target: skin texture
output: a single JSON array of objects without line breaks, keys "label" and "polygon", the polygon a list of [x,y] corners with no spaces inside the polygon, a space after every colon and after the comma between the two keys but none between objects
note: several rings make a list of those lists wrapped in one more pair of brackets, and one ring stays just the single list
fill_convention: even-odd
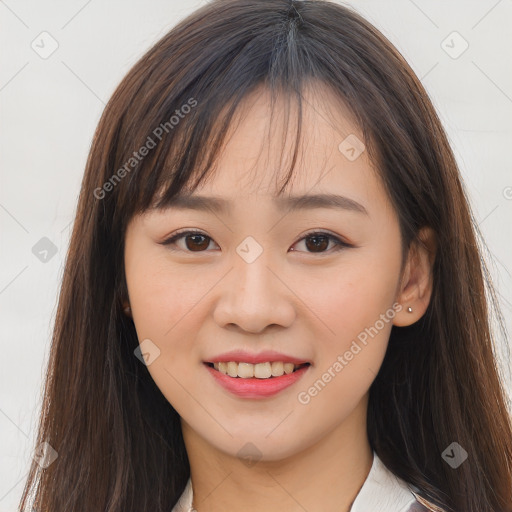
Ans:
[{"label": "skin texture", "polygon": [[[336,193],[363,204],[369,215],[341,209],[279,210],[273,203],[279,169],[287,170],[287,161],[279,163],[282,149],[292,149],[295,125],[292,120],[287,140],[282,139],[282,107],[275,110],[269,139],[269,95],[261,89],[247,99],[240,124],[230,134],[214,175],[194,193],[221,197],[232,201],[232,212],[207,212],[173,209],[147,212],[132,219],[126,232],[125,265],[131,311],[140,342],[148,338],[160,349],[160,355],[147,367],[154,381],[182,418],[182,429],[190,462],[195,507],[199,512],[228,510],[265,511],[348,511],[371,467],[372,455],[366,432],[367,392],[383,361],[392,325],[410,325],[423,315],[430,301],[432,260],[424,249],[412,247],[401,275],[401,240],[397,216],[365,151],[352,162],[337,147],[350,134],[364,138],[347,113],[327,88],[318,87],[304,92],[304,142],[289,194]],[[258,400],[236,397],[219,386],[202,364],[233,348],[256,352],[274,350],[310,361],[312,365],[298,382],[273,397]],[[348,349],[359,334],[377,322],[397,302],[403,306],[361,349],[307,404],[299,402],[298,393],[307,391]],[[264,250],[250,265],[235,250],[250,235]],[[325,230],[354,246],[337,250],[334,241],[317,246],[304,235]],[[174,247],[159,244],[182,228],[200,229],[207,239],[179,239]],[[251,466],[236,456],[249,442],[257,448],[259,460]],[[431,248],[435,247],[432,233],[425,229],[421,236]]]}]

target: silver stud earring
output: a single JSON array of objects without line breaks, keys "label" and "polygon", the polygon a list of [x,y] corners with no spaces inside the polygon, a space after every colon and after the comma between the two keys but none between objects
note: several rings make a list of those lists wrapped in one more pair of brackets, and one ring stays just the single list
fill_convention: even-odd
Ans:
[{"label": "silver stud earring", "polygon": [[413,312],[412,307],[408,307],[407,309],[408,313],[412,313]]}]

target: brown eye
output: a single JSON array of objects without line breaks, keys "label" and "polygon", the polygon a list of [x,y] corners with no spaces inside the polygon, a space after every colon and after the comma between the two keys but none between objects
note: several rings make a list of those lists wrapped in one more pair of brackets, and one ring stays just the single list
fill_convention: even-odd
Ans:
[{"label": "brown eye", "polygon": [[[333,247],[333,252],[339,250],[343,248],[351,247],[351,245],[328,233],[324,232],[316,232],[305,235],[298,243],[304,241],[307,251],[305,252],[318,253],[323,253],[328,252],[329,243],[332,241],[334,246]],[[293,252],[297,250],[292,248]]]},{"label": "brown eye", "polygon": [[329,237],[323,236],[310,236],[305,240],[312,241],[311,243],[306,242],[306,247],[313,252],[326,250],[329,245]]},{"label": "brown eye", "polygon": [[[163,245],[170,246],[172,250],[179,250],[186,252],[202,252],[206,251],[213,240],[202,232],[189,230],[176,233],[170,238],[161,243]],[[300,242],[305,241],[306,252],[322,254],[332,249],[333,252],[353,246],[326,232],[314,232],[307,235],[293,245],[296,245]],[[185,240],[184,248],[176,243],[183,239]],[[333,243],[332,248],[328,249],[331,242]],[[291,251],[298,251],[292,248]],[[177,249],[173,246],[178,246]]]},{"label": "brown eye", "polygon": [[197,231],[186,231],[184,232],[180,232],[174,235],[170,238],[161,243],[162,245],[169,246],[176,246],[178,241],[185,240],[185,248],[180,248],[187,252],[202,252],[207,249],[210,243],[211,238],[201,232]]},{"label": "brown eye", "polygon": [[188,235],[185,237],[186,245],[187,249],[194,251],[200,251],[208,248],[209,244],[209,238],[203,235],[194,234],[192,235]]}]

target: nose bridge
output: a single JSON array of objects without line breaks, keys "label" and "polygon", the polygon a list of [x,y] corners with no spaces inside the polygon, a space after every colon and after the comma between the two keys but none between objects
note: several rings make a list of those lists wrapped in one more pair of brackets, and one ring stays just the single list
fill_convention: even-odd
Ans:
[{"label": "nose bridge", "polygon": [[248,305],[254,302],[258,305],[258,301],[265,301],[265,304],[271,304],[272,300],[280,292],[276,288],[275,277],[274,273],[270,270],[272,263],[272,252],[268,246],[268,239],[263,240],[261,237],[259,242],[252,236],[248,236],[236,247],[236,256],[234,262],[234,291],[237,296],[237,300]]},{"label": "nose bridge", "polygon": [[287,325],[293,320],[294,309],[284,285],[279,278],[273,264],[272,251],[264,247],[264,241],[258,242],[253,236],[248,236],[237,246],[233,261],[233,267],[226,285],[223,289],[216,311],[217,321],[221,324],[235,323],[245,330],[259,332],[270,324]]}]

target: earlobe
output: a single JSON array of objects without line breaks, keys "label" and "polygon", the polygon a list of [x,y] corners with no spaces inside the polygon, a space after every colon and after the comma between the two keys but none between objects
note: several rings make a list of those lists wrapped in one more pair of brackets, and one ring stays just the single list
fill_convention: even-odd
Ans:
[{"label": "earlobe", "polygon": [[131,308],[129,302],[126,300],[122,302],[123,311],[125,315],[131,318],[132,318]]},{"label": "earlobe", "polygon": [[407,326],[413,324],[423,316],[430,302],[433,286],[433,268],[437,247],[435,232],[430,227],[425,227],[419,230],[418,236],[411,246],[408,255],[402,278],[402,281],[396,301],[402,305],[402,310],[395,315],[393,325],[400,326]]}]

